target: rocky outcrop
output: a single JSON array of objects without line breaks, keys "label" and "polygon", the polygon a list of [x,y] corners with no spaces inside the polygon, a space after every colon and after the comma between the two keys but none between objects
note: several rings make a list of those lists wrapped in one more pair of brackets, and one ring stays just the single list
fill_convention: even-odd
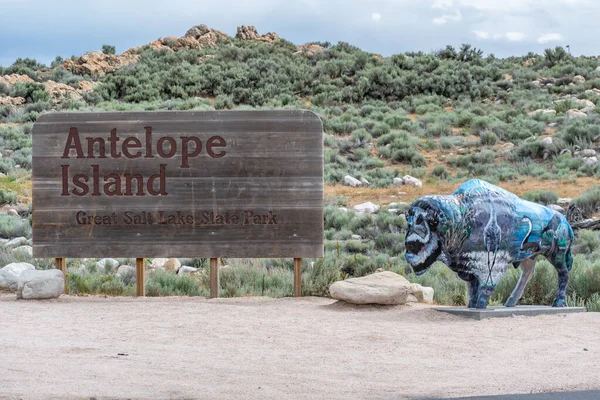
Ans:
[{"label": "rocky outcrop", "polygon": [[386,305],[405,304],[412,291],[411,283],[400,275],[390,271],[384,271],[358,278],[353,278],[342,281],[335,282],[330,286],[329,291],[332,298],[354,304],[381,304]]},{"label": "rocky outcrop", "polygon": [[0,97],[0,106],[4,106],[7,105],[11,106],[16,107],[24,105],[26,101],[25,98],[21,97]]},{"label": "rocky outcrop", "polygon": [[100,51],[93,51],[76,58],[67,60],[63,62],[62,67],[67,70],[75,74],[84,75],[88,75],[96,77],[111,73],[122,67],[136,63],[139,59],[139,55],[135,54],[129,50],[121,55],[113,55],[105,54]]},{"label": "rocky outcrop", "polygon": [[17,296],[18,299],[48,299],[57,298],[64,292],[64,276],[62,271],[57,269],[53,269],[49,270],[27,270],[22,273],[18,279]]},{"label": "rocky outcrop", "polygon": [[313,56],[325,50],[325,48],[319,45],[313,44],[305,44],[303,45],[297,46],[297,51],[292,54],[296,55],[300,55]]},{"label": "rocky outcrop", "polygon": [[58,83],[50,80],[43,83],[45,89],[50,95],[54,106],[59,106],[69,99],[76,100],[82,100],[82,96],[79,90],[72,87],[62,83]]},{"label": "rocky outcrop", "polygon": [[584,112],[578,110],[572,109],[567,111],[567,117],[568,119],[583,118],[587,117],[587,114]]},{"label": "rocky outcrop", "polygon": [[27,83],[34,82],[34,80],[28,76],[26,75],[15,74],[12,74],[8,75],[0,76],[0,84],[4,84],[8,86],[11,86],[17,83]]},{"label": "rocky outcrop", "polygon": [[243,26],[245,25],[237,27],[236,38],[241,40],[250,41],[259,41],[267,43],[272,43],[276,42],[280,40],[279,36],[273,32],[269,32],[263,35],[259,35],[257,29],[253,26]]}]

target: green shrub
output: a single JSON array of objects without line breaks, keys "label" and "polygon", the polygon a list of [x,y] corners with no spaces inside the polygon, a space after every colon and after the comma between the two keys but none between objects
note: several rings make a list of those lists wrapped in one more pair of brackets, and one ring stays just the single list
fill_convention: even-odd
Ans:
[{"label": "green shrub", "polygon": [[482,131],[480,134],[480,141],[482,145],[493,145],[497,143],[498,139],[497,135],[493,132],[487,131]]},{"label": "green shrub", "polygon": [[434,167],[432,171],[432,175],[441,179],[447,180],[450,175],[450,174],[446,168],[442,165],[438,165]]},{"label": "green shrub", "polygon": [[18,237],[22,237],[31,238],[31,226],[29,221],[25,219],[21,219],[19,216],[5,215],[0,215],[0,238],[6,238],[8,239]]},{"label": "green shrub", "polygon": [[537,190],[533,191],[529,191],[524,193],[521,197],[526,200],[544,205],[556,204],[558,200],[559,196],[558,194],[552,191],[542,190]]},{"label": "green shrub", "polygon": [[17,196],[14,192],[3,189],[0,189],[0,205],[11,204],[12,204],[17,201]]},{"label": "green shrub", "polygon": [[203,294],[198,281],[193,276],[187,275],[177,275],[166,272],[157,272],[150,275],[146,281],[146,290],[148,296],[199,296]]},{"label": "green shrub", "polygon": [[102,46],[102,52],[105,54],[110,55],[114,55],[116,54],[116,50],[115,46],[104,44]]}]

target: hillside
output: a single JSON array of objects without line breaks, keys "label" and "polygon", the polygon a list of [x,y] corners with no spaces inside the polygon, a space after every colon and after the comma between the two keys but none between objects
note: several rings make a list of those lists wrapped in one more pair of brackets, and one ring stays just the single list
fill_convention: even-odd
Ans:
[{"label": "hillside", "polygon": [[[532,54],[501,59],[466,44],[457,49],[450,46],[433,53],[406,53],[385,57],[363,51],[347,43],[313,43],[295,45],[273,33],[259,34],[253,26],[238,27],[234,37],[201,24],[188,30],[184,36],[163,38],[116,55],[112,46],[63,61],[59,56],[49,67],[30,59],[19,59],[12,65],[0,68],[0,174],[0,193],[5,210],[29,218],[31,186],[31,124],[44,112],[75,110],[194,110],[254,108],[306,108],[315,111],[323,120],[325,132],[326,232],[328,257],[319,261],[331,274],[321,282],[322,272],[315,272],[315,294],[326,294],[326,283],[342,275],[361,275],[382,267],[404,272],[403,234],[406,223],[401,210],[411,201],[424,194],[449,192],[468,178],[477,177],[493,182],[529,199],[547,204],[559,202],[565,209],[574,197],[581,214],[578,219],[593,217],[600,207],[600,189],[595,188],[600,169],[596,153],[600,148],[600,60],[596,57],[573,57],[562,48],[547,49],[543,55]],[[374,215],[345,212],[345,208],[370,200],[383,208]],[[2,226],[6,239],[16,231],[26,236],[28,227],[13,219]],[[600,249],[600,238],[589,232],[585,251],[590,261],[594,250]],[[461,281],[448,292],[465,292]],[[249,292],[234,289],[235,295]],[[289,268],[285,262],[274,265]],[[580,264],[590,265],[582,257]]]}]

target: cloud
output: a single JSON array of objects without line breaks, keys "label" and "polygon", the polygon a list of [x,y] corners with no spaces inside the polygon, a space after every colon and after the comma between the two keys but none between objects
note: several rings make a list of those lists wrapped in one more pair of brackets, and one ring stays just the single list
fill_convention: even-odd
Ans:
[{"label": "cloud", "polygon": [[564,40],[563,36],[561,34],[557,33],[548,33],[540,36],[537,41],[543,44],[554,41],[560,41]]},{"label": "cloud", "polygon": [[507,32],[504,36],[510,41],[522,41],[525,37],[525,35],[521,32]]},{"label": "cloud", "polygon": [[490,36],[489,32],[476,30],[472,32],[476,35],[476,37],[479,39],[486,40],[490,38]]},{"label": "cloud", "polygon": [[437,17],[433,19],[433,23],[440,25],[446,24],[449,21],[457,22],[461,20],[462,19],[462,15],[459,9],[455,11],[457,12],[453,15],[447,14],[442,15],[441,17]]},{"label": "cloud", "polygon": [[371,17],[372,19],[373,20],[377,22],[378,21],[381,19],[381,14],[379,13],[372,13]]}]

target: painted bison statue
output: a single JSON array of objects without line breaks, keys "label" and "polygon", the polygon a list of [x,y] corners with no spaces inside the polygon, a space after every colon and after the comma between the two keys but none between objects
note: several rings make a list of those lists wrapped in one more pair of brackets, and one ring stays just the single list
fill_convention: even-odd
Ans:
[{"label": "painted bison statue", "polygon": [[523,200],[508,191],[478,179],[466,182],[450,195],[439,195],[425,196],[413,202],[407,214],[408,230],[405,242],[406,248],[406,259],[417,275],[423,274],[435,261],[443,262],[469,284],[470,298],[468,308],[486,308],[488,299],[501,277],[511,265],[522,269],[519,281],[504,306],[511,307],[516,305],[533,273],[536,255],[544,255],[558,271],[558,289],[553,303],[554,307],[565,307],[565,295],[569,272],[573,261],[571,250],[573,239],[573,231],[564,216],[557,212],[541,205]]}]

